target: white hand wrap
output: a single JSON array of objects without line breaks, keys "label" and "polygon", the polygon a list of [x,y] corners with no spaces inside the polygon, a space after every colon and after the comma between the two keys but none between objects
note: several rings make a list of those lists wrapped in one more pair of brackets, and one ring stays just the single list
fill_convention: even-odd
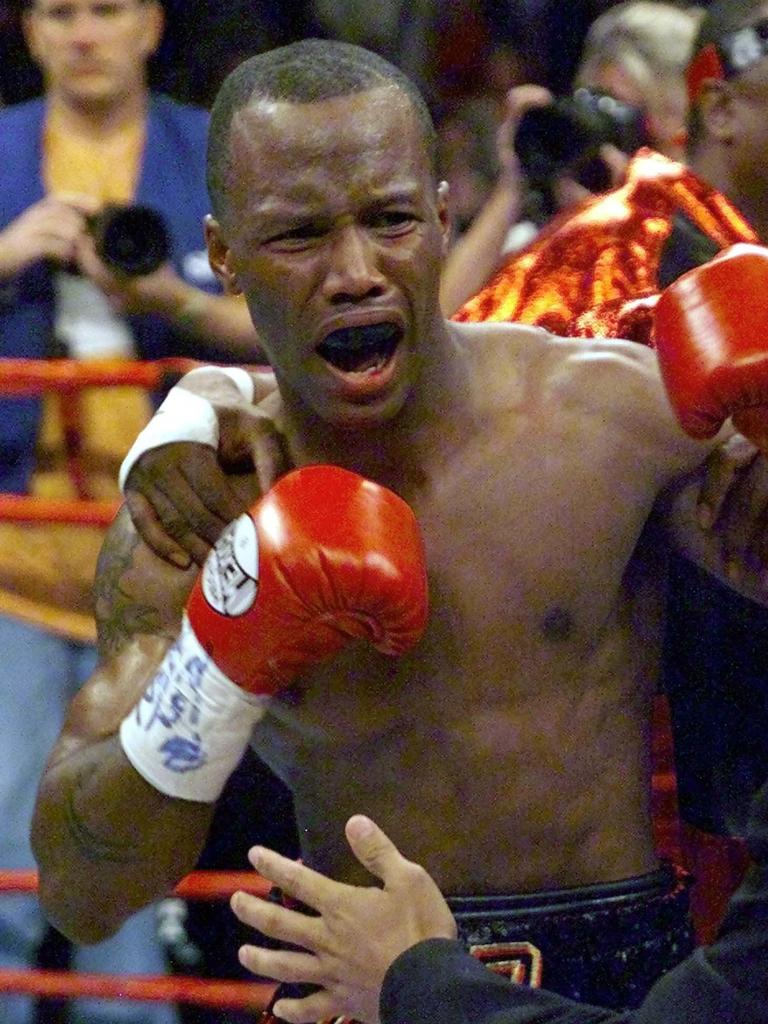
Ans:
[{"label": "white hand wrap", "polygon": [[239,762],[248,744],[253,727],[263,716],[269,697],[248,694],[229,680],[210,659],[194,634],[185,616],[179,638],[171,647],[136,707],[121,723],[119,735],[124,752],[135,769],[155,788],[170,796],[192,801],[213,802],[218,799],[228,778]]},{"label": "white hand wrap", "polygon": [[[144,453],[168,443],[188,441],[200,443],[217,449],[219,441],[219,431],[217,415],[210,401],[178,384],[171,389],[153,417],[137,437],[121,465],[118,480],[120,489],[124,492],[125,484],[131,469]],[[222,373],[231,379],[246,402],[252,403],[254,394],[253,380],[247,371],[238,367],[201,367],[186,374],[185,381],[199,372],[209,375],[213,372]]]}]

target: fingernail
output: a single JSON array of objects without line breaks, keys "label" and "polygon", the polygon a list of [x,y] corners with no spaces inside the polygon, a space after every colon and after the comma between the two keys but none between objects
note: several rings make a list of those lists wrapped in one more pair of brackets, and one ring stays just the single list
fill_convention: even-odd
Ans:
[{"label": "fingernail", "polygon": [[180,568],[184,569],[189,568],[191,561],[191,557],[183,552],[172,552],[169,557],[173,564]]},{"label": "fingernail", "polygon": [[373,822],[367,817],[363,815],[354,815],[349,823],[354,832],[357,837],[365,837],[371,835],[374,830]]}]

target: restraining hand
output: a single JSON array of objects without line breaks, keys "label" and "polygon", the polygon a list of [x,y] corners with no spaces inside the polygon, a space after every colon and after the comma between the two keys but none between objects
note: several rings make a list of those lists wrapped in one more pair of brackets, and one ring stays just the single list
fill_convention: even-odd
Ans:
[{"label": "restraining hand", "polygon": [[[126,503],[136,530],[147,545],[160,557],[185,569],[192,560],[202,565],[225,526],[244,511],[254,495],[237,488],[238,474],[254,474],[261,494],[267,492],[278,477],[290,468],[280,431],[271,413],[270,398],[276,393],[273,373],[250,371],[253,395],[245,397],[224,370],[212,368],[192,371],[175,387],[145,432],[149,445],[132,464],[123,485]],[[185,431],[190,424],[194,429],[190,434]],[[202,439],[207,426],[210,436]]]},{"label": "restraining hand", "polygon": [[715,450],[706,462],[706,470],[698,500],[698,523],[716,538],[719,544],[725,573],[733,584],[748,583],[768,593],[768,460],[755,445],[737,433]]},{"label": "restraining hand", "polygon": [[448,906],[434,881],[423,868],[405,859],[388,838],[371,820],[358,814],[348,821],[345,832],[351,849],[362,865],[383,883],[383,888],[354,886],[338,883],[300,864],[257,846],[248,855],[255,869],[291,897],[318,912],[318,917],[285,908],[238,891],[230,901],[237,918],[268,936],[302,948],[298,950],[270,950],[249,944],[240,948],[240,962],[254,973],[281,981],[309,983],[320,988],[302,999],[280,999],[273,1008],[276,1014],[294,1024],[345,1015],[370,1024],[378,1024],[380,991],[387,969],[401,953],[427,938],[456,938],[456,926]]}]

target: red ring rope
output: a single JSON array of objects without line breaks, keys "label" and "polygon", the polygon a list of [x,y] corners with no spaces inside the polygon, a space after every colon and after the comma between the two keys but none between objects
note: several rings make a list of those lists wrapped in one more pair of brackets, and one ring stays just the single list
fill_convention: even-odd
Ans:
[{"label": "red ring rope", "polygon": [[[237,891],[245,891],[261,897],[267,896],[271,889],[271,883],[252,871],[195,871],[184,877],[173,891],[178,896],[185,899],[205,901],[227,898]],[[33,870],[0,870],[0,893],[36,893],[38,889],[38,873]]]},{"label": "red ring rope", "polygon": [[[202,979],[184,975],[172,976],[161,975],[153,976],[92,974],[32,969],[0,969],[0,991],[58,998],[90,997],[144,1001],[168,1001],[229,1009],[264,1010],[274,992],[275,984],[217,979]],[[240,889],[265,898],[271,889],[271,882],[251,871],[197,871],[186,876],[173,891],[180,897],[195,900],[214,900],[228,897]],[[0,870],[0,893],[36,893],[38,888],[38,872],[29,870]]]},{"label": "red ring rope", "polygon": [[48,499],[16,494],[0,493],[0,521],[35,523],[67,523],[79,525],[110,526],[120,506],[118,501],[99,501],[80,499]]},{"label": "red ring rope", "polygon": [[134,361],[122,359],[89,360],[55,359],[46,360],[1,358],[0,363],[0,395],[21,397],[39,394],[43,391],[75,391],[88,387],[133,386],[152,390],[171,385],[187,372],[203,364],[194,360],[183,358],[173,358],[150,361]]},{"label": "red ring rope", "polygon": [[261,1010],[266,1007],[275,989],[274,985],[261,982],[243,982],[212,979],[202,979],[186,976],[143,976],[84,974],[61,971],[0,969],[0,992],[11,992],[58,998],[88,997],[142,1001],[167,1001],[232,1009]]}]

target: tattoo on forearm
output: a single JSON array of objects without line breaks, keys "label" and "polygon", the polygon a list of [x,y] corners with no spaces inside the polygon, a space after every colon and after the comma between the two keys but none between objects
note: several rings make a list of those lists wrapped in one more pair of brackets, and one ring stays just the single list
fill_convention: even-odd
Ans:
[{"label": "tattoo on forearm", "polygon": [[104,545],[99,556],[93,588],[94,608],[100,653],[105,658],[112,656],[133,636],[142,633],[159,635],[162,631],[162,616],[158,608],[139,599],[135,580],[130,581],[130,574],[134,567],[134,555],[141,541],[136,535],[125,530],[118,530]]}]

